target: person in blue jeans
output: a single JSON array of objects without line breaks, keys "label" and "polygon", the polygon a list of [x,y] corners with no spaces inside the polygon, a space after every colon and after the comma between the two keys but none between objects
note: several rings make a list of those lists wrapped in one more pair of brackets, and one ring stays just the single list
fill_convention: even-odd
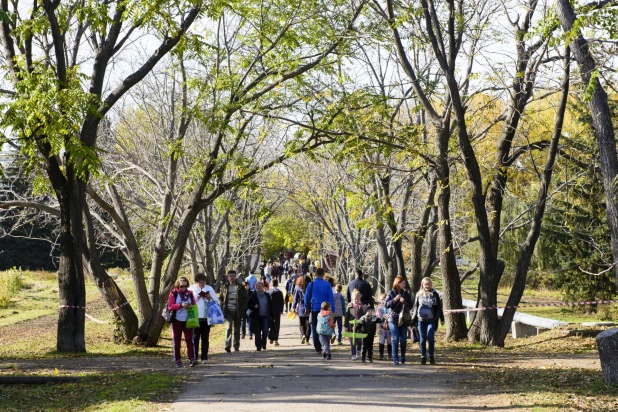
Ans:
[{"label": "person in blue jeans", "polygon": [[255,342],[256,350],[259,351],[266,350],[267,338],[273,315],[273,307],[271,297],[268,293],[265,293],[263,283],[258,281],[255,286],[255,292],[249,299],[248,307],[251,311],[250,316],[250,326],[251,330],[255,336]]},{"label": "person in blue jeans", "polygon": [[322,347],[319,339],[319,335],[316,330],[317,328],[318,315],[323,302],[328,302],[332,309],[334,306],[334,301],[332,287],[324,278],[324,272],[323,268],[317,268],[315,280],[308,285],[306,290],[304,299],[305,307],[311,302],[311,329],[314,346],[315,349],[318,354],[322,354]]},{"label": "person in blue jeans", "polygon": [[336,288],[336,292],[333,297],[335,304],[333,311],[333,316],[335,323],[337,327],[337,335],[334,334],[331,343],[334,343],[335,336],[337,337],[338,345],[342,345],[342,335],[343,317],[345,314],[346,305],[345,300],[342,294],[342,285],[337,283]]},{"label": "person in blue jeans", "polygon": [[429,344],[429,364],[435,364],[434,352],[435,344],[435,333],[438,328],[438,320],[443,326],[445,321],[444,318],[442,303],[439,293],[432,287],[432,281],[428,276],[422,279],[420,290],[419,290],[415,297],[413,312],[413,324],[418,324],[419,338],[419,342],[421,353],[421,365],[427,364],[427,341]]},{"label": "person in blue jeans", "polygon": [[[402,311],[410,311],[413,306],[413,302],[409,293],[405,290],[406,286],[406,279],[397,275],[393,283],[393,289],[388,293],[384,306],[391,310],[388,320],[388,324],[392,337],[393,361],[394,365],[405,364],[406,345],[407,335],[407,325],[398,326],[399,316]],[[399,358],[399,349],[401,354]]]}]

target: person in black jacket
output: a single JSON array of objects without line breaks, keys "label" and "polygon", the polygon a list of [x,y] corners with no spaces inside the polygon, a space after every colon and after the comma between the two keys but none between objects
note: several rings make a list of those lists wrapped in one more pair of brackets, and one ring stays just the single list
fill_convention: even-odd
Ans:
[{"label": "person in black jacket", "polygon": [[[394,365],[405,364],[406,343],[407,335],[407,329],[408,325],[399,325],[399,316],[402,311],[409,312],[413,306],[413,302],[409,293],[405,290],[406,286],[406,281],[403,277],[397,276],[394,281],[393,288],[387,295],[384,307],[392,309],[388,321],[388,325],[392,335],[393,357],[393,361]],[[398,355],[398,348],[401,347],[401,359]]]},{"label": "person in black jacket", "polygon": [[361,297],[361,303],[364,305],[369,305],[370,308],[374,309],[374,302],[372,289],[369,283],[363,280],[363,274],[361,269],[357,269],[355,279],[349,282],[347,288],[347,301],[351,303],[351,294],[355,289],[359,290]]},{"label": "person in black jacket", "polygon": [[422,279],[420,290],[415,297],[412,320],[413,324],[418,324],[418,329],[420,337],[421,364],[425,365],[427,361],[426,343],[429,342],[429,360],[430,364],[435,364],[434,355],[435,340],[434,337],[435,332],[438,328],[438,320],[444,325],[444,317],[441,298],[437,291],[432,286],[432,281],[428,276]]},{"label": "person in black jacket", "polygon": [[278,288],[278,280],[273,278],[272,284],[273,288],[267,292],[271,295],[272,309],[272,322],[269,333],[268,338],[270,340],[270,344],[274,344],[275,346],[279,346],[278,340],[280,328],[281,316],[283,312],[284,308],[284,296],[282,292]]},{"label": "person in black jacket", "polygon": [[273,308],[271,296],[264,291],[264,286],[262,282],[257,282],[255,286],[255,292],[249,300],[248,307],[251,312],[248,314],[250,317],[250,326],[251,330],[255,336],[255,345],[257,351],[265,350],[266,348],[268,332],[272,321],[272,308]]}]

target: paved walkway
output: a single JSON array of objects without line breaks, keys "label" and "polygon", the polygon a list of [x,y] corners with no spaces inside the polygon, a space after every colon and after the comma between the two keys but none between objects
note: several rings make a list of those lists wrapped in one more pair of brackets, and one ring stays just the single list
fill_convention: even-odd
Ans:
[{"label": "paved walkway", "polygon": [[[240,351],[210,356],[208,365],[199,365],[191,374],[196,380],[189,383],[172,406],[172,410],[185,412],[210,410],[215,411],[283,411],[356,412],[377,408],[381,411],[408,410],[449,410],[453,411],[472,410],[461,405],[461,399],[456,396],[456,385],[459,377],[448,372],[447,366],[420,366],[417,345],[412,348],[408,345],[408,364],[394,367],[391,362],[375,360],[373,364],[362,364],[351,360],[349,346],[333,346],[332,360],[328,361],[317,355],[312,345],[300,345],[298,321],[289,321],[284,313],[282,320],[280,347],[269,345],[266,351],[256,352],[253,340],[242,339]],[[377,336],[374,355],[377,360]]]}]

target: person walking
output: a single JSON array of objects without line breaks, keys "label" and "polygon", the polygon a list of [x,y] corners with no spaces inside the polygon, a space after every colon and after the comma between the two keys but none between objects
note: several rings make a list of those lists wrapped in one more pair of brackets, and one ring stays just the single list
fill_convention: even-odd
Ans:
[{"label": "person walking", "polygon": [[334,330],[334,335],[332,339],[331,338],[331,343],[334,343],[335,336],[337,339],[338,345],[342,345],[342,336],[343,316],[345,315],[345,311],[346,307],[345,300],[342,294],[342,285],[337,283],[336,287],[336,291],[333,296],[334,302],[333,318],[337,327],[337,331]]},{"label": "person walking", "polygon": [[288,278],[285,287],[286,291],[285,302],[285,311],[288,312],[290,311],[292,306],[294,293],[294,289],[295,285],[294,280],[289,277]]},{"label": "person walking", "polygon": [[277,279],[273,279],[273,288],[269,292],[271,297],[272,305],[272,323],[269,332],[268,339],[270,340],[270,344],[274,344],[275,346],[279,346],[278,339],[280,330],[281,320],[281,315],[284,309],[284,297],[283,292],[278,289],[278,285],[279,283]]},{"label": "person walking", "polygon": [[301,344],[309,343],[310,329],[309,314],[306,310],[304,301],[305,293],[308,284],[312,279],[308,276],[304,277],[298,277],[297,281],[297,285],[294,292],[294,299],[292,309],[299,316],[299,324],[301,339]]},{"label": "person walking", "polygon": [[[243,314],[241,314],[242,318],[241,323],[241,339],[245,339],[247,328],[249,329],[249,340],[251,340],[253,335],[251,331],[250,320],[248,316],[247,317],[246,312]],[[250,290],[250,283],[246,281],[242,283],[245,288],[247,292],[247,301],[249,300],[254,291]],[[257,283],[257,279],[254,278],[256,281]]]},{"label": "person walking", "polygon": [[387,356],[387,360],[392,360],[392,348],[391,333],[388,325],[388,321],[390,316],[390,310],[384,306],[386,298],[386,294],[382,293],[379,298],[379,303],[376,312],[376,317],[380,320],[377,326],[378,327],[379,347],[379,360],[384,360],[384,349],[386,345],[388,355]]},{"label": "person walking", "polygon": [[328,302],[331,308],[334,307],[333,291],[329,283],[324,280],[324,270],[320,267],[316,272],[316,278],[307,286],[307,290],[305,294],[305,307],[311,307],[311,328],[313,339],[314,348],[318,354],[322,354],[322,347],[319,339],[319,335],[316,330],[317,326],[318,316],[321,306],[323,302]]},{"label": "person walking", "polygon": [[421,365],[427,364],[427,342],[429,342],[429,364],[435,364],[434,352],[435,344],[435,333],[438,328],[438,319],[443,326],[445,321],[443,312],[442,301],[438,292],[433,288],[431,279],[428,277],[422,278],[421,286],[415,297],[413,309],[413,317],[412,319],[413,325],[417,324],[420,338],[419,344],[421,353]]},{"label": "person walking", "polygon": [[346,296],[348,302],[351,302],[351,294],[355,289],[359,290],[361,298],[361,304],[368,305],[372,308],[374,308],[373,292],[370,284],[363,279],[363,273],[361,269],[357,269],[355,275],[355,279],[349,282],[347,287]]},{"label": "person walking", "polygon": [[323,358],[326,359],[331,360],[331,348],[330,350],[331,337],[334,332],[334,327],[335,325],[329,302],[323,302],[321,306],[321,311],[319,312],[317,326],[317,331],[323,350]]},{"label": "person walking", "polygon": [[[210,326],[208,323],[208,305],[213,299],[217,299],[216,293],[212,287],[206,284],[207,278],[204,273],[197,273],[194,278],[195,284],[189,289],[193,294],[194,300],[198,306],[199,320],[199,328],[193,328],[193,335],[194,357],[196,360],[200,353],[200,359],[202,364],[206,364],[208,359],[209,343]],[[202,352],[199,351],[200,345],[200,339],[202,342]]]},{"label": "person walking", "polygon": [[257,351],[266,350],[268,332],[272,321],[272,311],[273,307],[271,297],[268,293],[265,293],[263,282],[257,282],[255,292],[251,297],[249,301],[248,306],[250,312],[249,316],[251,319],[250,326],[255,337],[255,345]]},{"label": "person walking", "polygon": [[255,289],[255,283],[259,280],[253,275],[255,274],[251,273],[246,277],[245,281],[249,284],[249,289],[250,291],[254,291]]},{"label": "person walking", "polygon": [[[346,310],[344,326],[347,332],[351,332],[364,333],[362,322],[353,323],[350,321],[354,320],[358,321],[365,315],[368,305],[363,305],[361,301],[359,289],[356,289],[352,291],[350,304],[349,302]],[[351,351],[351,360],[360,360],[363,340],[359,337],[354,339],[350,338],[349,339]]]},{"label": "person walking", "polygon": [[237,277],[236,270],[228,270],[228,283],[222,286],[219,297],[220,305],[227,323],[225,347],[225,351],[230,353],[233,343],[234,350],[239,352],[240,342],[240,334],[241,320],[247,309],[248,301],[248,295],[246,290],[241,281]]},{"label": "person walking", "polygon": [[173,356],[176,367],[182,367],[181,356],[181,340],[183,333],[184,335],[187,348],[187,352],[190,362],[189,366],[193,367],[197,364],[193,344],[193,329],[186,327],[186,323],[188,317],[187,308],[196,304],[193,294],[188,290],[189,286],[189,280],[185,277],[181,277],[176,280],[174,289],[170,293],[167,304],[168,311],[174,311],[172,321]]},{"label": "person walking", "polygon": [[[387,309],[391,309],[388,324],[392,336],[393,354],[393,361],[394,365],[405,364],[407,329],[408,325],[399,325],[399,319],[401,311],[408,312],[413,308],[413,302],[409,293],[405,290],[406,286],[406,281],[403,277],[397,276],[393,283],[393,289],[388,294],[384,305]],[[399,349],[401,356],[399,358]]]}]

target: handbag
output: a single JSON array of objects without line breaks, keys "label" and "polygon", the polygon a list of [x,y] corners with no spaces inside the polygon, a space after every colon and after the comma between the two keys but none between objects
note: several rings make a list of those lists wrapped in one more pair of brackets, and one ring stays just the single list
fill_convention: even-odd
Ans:
[{"label": "handbag", "polygon": [[402,307],[398,320],[398,326],[401,327],[409,327],[413,325],[412,321],[412,317],[410,313],[405,310],[405,303],[406,302],[402,303]]},{"label": "handbag", "polygon": [[175,318],[175,315],[176,311],[172,311],[168,309],[167,304],[166,305],[161,314],[161,315],[165,320],[166,323],[172,323]]},{"label": "handbag", "polygon": [[410,329],[412,329],[412,339],[413,343],[416,343],[420,341],[420,339],[419,332],[417,327],[414,326]]}]

